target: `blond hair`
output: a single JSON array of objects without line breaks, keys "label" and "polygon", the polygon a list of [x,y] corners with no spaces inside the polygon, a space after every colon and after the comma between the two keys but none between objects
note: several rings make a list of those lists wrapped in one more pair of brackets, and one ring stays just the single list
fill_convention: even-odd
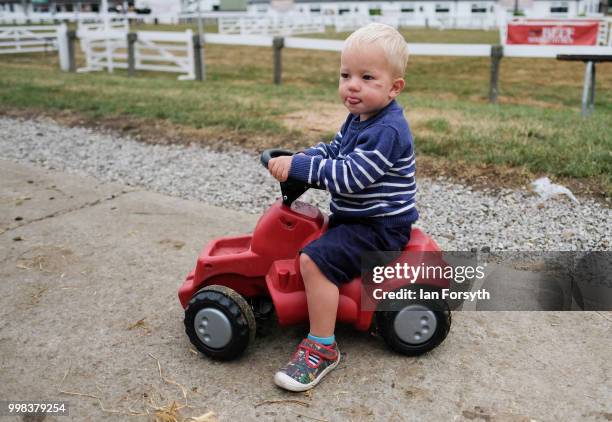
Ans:
[{"label": "blond hair", "polygon": [[405,40],[401,34],[394,27],[381,23],[372,23],[360,28],[351,34],[345,41],[342,52],[355,48],[362,48],[368,45],[376,45],[381,47],[391,68],[394,77],[403,77],[405,72],[409,54]]}]

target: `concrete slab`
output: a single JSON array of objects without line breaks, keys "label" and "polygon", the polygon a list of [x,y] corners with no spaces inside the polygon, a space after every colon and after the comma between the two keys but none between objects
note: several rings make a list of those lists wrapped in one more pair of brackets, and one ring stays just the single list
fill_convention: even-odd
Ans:
[{"label": "concrete slab", "polygon": [[495,310],[530,311],[545,310],[568,310],[572,309],[571,279],[569,274],[557,274],[546,271],[537,272],[514,269],[508,265],[489,264],[487,271],[487,276],[481,286],[491,294],[490,300],[477,301],[475,309],[484,311]]},{"label": "concrete slab", "polygon": [[124,186],[115,184],[103,184],[90,177],[72,175],[50,171],[32,166],[28,166],[0,159],[1,176],[0,203],[0,233],[8,229],[17,227],[33,221],[67,212],[116,196],[131,189]]},{"label": "concrete slab", "polygon": [[[28,210],[33,200],[22,202],[19,212],[28,217],[20,227],[9,227],[0,237],[0,400],[64,400],[70,403],[71,417],[56,420],[146,420],[133,415],[175,402],[189,406],[181,409],[183,417],[214,411],[219,420],[374,420],[531,421],[610,420],[612,416],[609,354],[612,349],[612,314],[591,312],[457,312],[448,339],[433,352],[415,359],[391,354],[380,339],[342,327],[336,331],[344,358],[338,369],[310,394],[291,394],[277,389],[271,381],[274,371],[288,360],[306,327],[282,329],[270,323],[241,360],[228,363],[214,362],[195,353],[184,332],[177,290],[205,242],[217,236],[249,232],[257,221],[254,216],[142,191],[128,191],[109,198],[116,189],[66,175],[14,165],[10,166],[0,165],[0,180],[12,180],[9,190],[3,182],[1,198],[32,196],[30,180],[68,192],[94,191],[78,205],[56,209],[53,201],[40,201],[36,210]],[[1,212],[17,212],[4,203]]]}]

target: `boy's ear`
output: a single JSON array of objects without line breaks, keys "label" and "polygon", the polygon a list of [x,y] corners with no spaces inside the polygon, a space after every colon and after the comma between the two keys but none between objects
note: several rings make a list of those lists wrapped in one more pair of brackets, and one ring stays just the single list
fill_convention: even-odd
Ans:
[{"label": "boy's ear", "polygon": [[405,80],[402,78],[397,78],[399,79],[395,79],[392,85],[390,93],[390,97],[393,98],[397,97],[405,87]]}]

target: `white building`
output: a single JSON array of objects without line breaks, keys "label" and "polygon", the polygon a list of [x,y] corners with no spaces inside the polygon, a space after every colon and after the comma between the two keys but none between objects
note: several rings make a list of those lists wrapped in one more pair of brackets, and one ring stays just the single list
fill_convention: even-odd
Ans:
[{"label": "white building", "polygon": [[567,17],[571,18],[598,14],[600,11],[600,2],[597,0],[581,0],[577,1],[571,0],[563,1],[535,0],[530,8],[525,12],[529,12],[528,16],[539,17],[547,16],[554,17]]},{"label": "white building", "polygon": [[151,15],[156,17],[158,23],[169,24],[173,24],[178,22],[179,16],[183,11],[183,3],[179,0],[135,0],[134,7],[140,10],[147,9],[151,10]]},{"label": "white building", "polygon": [[[555,0],[499,0],[453,0],[449,1],[429,0],[416,1],[412,0],[400,0],[382,1],[360,0],[333,1],[328,0],[294,0],[293,12],[327,15],[338,15],[350,13],[368,14],[375,13],[378,9],[382,12],[415,14],[424,13],[433,17],[437,14],[456,14],[460,16],[480,16],[490,10],[491,6],[497,6],[513,14],[516,5],[518,12],[528,17],[563,17],[572,18],[584,15],[591,15],[600,13],[600,3],[604,4],[607,0],[569,0],[565,1]],[[271,9],[269,0],[248,0],[248,11],[266,12]],[[220,10],[221,0],[200,0],[200,7],[203,12]],[[167,2],[180,2],[184,11],[196,11],[197,0],[167,0]]]},{"label": "white building", "polygon": [[[271,14],[286,13],[316,17],[322,17],[327,25],[335,25],[339,16],[345,21],[349,18],[363,21],[374,20],[382,21],[398,26],[436,26],[474,28],[493,27],[504,18],[511,18],[516,9],[523,16],[534,18],[571,18],[597,15],[601,9],[600,2],[608,0],[389,0],[385,1],[363,0],[293,0],[293,6],[281,12],[272,7],[271,2],[278,2],[282,0],[245,0],[246,12],[250,14]],[[175,23],[181,13],[196,13],[199,2],[200,11],[204,13],[222,10],[222,2],[235,0],[130,0],[130,6],[133,1],[136,9],[150,9],[153,16],[159,17],[160,23]],[[59,12],[71,12],[77,7],[84,11],[98,12],[100,0],[10,0],[0,0],[0,17],[15,14],[24,14],[24,8],[28,13],[46,11],[51,14]],[[109,4],[114,4],[119,8],[129,2],[120,0],[109,0]],[[286,5],[289,0],[281,1]]]},{"label": "white building", "polygon": [[[507,19],[512,18],[515,13],[530,18],[573,18],[587,16],[600,16],[600,1],[606,2],[608,0],[389,0],[385,1],[363,0],[294,0],[293,7],[288,11],[278,12],[273,6],[270,0],[248,0],[246,11],[250,14],[275,13],[287,13],[311,16],[322,16],[328,25],[334,24],[334,17],[355,17],[392,22],[399,22],[399,25],[434,26],[442,22],[447,26],[477,28],[491,25],[496,26],[501,18]],[[200,7],[202,12],[218,11],[222,9],[222,0],[200,0]],[[183,11],[194,12],[197,8],[197,0],[171,0],[183,3]]]},{"label": "white building", "polygon": [[[496,18],[497,8],[495,0],[460,0],[446,1],[442,0],[434,1],[430,0],[366,1],[332,1],[296,0],[292,12],[312,16],[322,16],[326,24],[333,25],[342,19],[348,20],[357,19],[366,22],[371,20],[386,23],[395,26],[434,26],[484,28],[492,28],[496,26]],[[265,0],[251,0],[250,10],[256,10],[260,12],[271,9],[269,3]]]}]

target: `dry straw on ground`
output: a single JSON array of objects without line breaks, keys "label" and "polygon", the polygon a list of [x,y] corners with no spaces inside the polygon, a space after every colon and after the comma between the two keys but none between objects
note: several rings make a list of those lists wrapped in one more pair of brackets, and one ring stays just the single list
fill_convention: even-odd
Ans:
[{"label": "dry straw on ground", "polygon": [[[66,371],[58,387],[59,393],[65,395],[96,400],[100,410],[104,413],[115,414],[127,416],[144,416],[155,422],[217,422],[216,414],[212,410],[196,416],[184,416],[181,412],[185,409],[195,409],[189,402],[189,390],[179,383],[164,376],[160,360],[149,353],[150,357],[156,361],[159,377],[163,384],[175,386],[180,390],[182,398],[181,402],[167,397],[153,386],[149,386],[145,392],[139,394],[135,397],[125,396],[112,407],[108,405],[101,395],[92,394],[87,392],[75,391],[61,388],[71,372],[72,366]],[[132,325],[138,326],[143,319]],[[197,394],[197,389],[193,389],[194,394]],[[140,404],[140,409],[134,408]],[[102,393],[101,388],[95,387]],[[128,405],[121,404],[128,401]]]}]

